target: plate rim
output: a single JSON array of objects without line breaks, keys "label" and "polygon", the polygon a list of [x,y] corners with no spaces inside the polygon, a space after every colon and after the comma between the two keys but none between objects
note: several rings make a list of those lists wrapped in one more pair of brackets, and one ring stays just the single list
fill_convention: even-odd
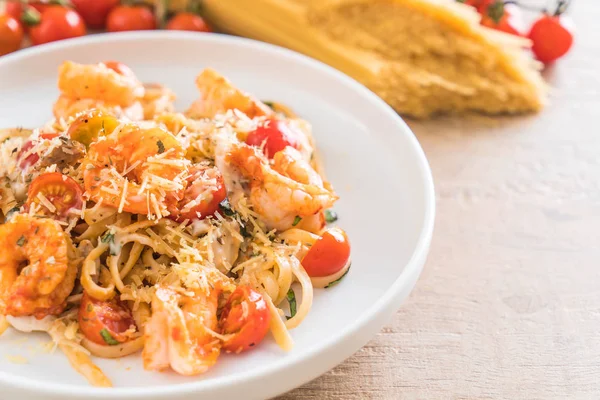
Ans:
[{"label": "plate rim", "polygon": [[[198,380],[170,385],[139,387],[123,387],[101,388],[50,382],[40,383],[32,379],[0,371],[0,384],[29,393],[41,394],[76,398],[83,395],[92,398],[130,399],[155,398],[162,396],[207,392],[220,389],[233,384],[241,384],[272,375],[283,368],[290,369],[297,365],[308,362],[340,342],[357,333],[360,329],[374,320],[393,303],[402,301],[413,289],[425,263],[433,234],[435,215],[435,193],[432,173],[424,152],[415,135],[402,118],[388,105],[365,86],[327,64],[294,51],[275,45],[246,38],[216,33],[201,33],[174,31],[136,31],[136,32],[102,33],[55,42],[20,50],[14,53],[0,57],[0,67],[34,55],[38,55],[78,45],[109,41],[115,43],[134,40],[149,41],[156,39],[184,39],[202,42],[213,42],[253,47],[258,51],[266,51],[326,74],[328,78],[340,81],[385,113],[401,127],[399,134],[405,135],[418,161],[419,174],[424,186],[425,201],[423,226],[411,256],[405,267],[392,284],[360,317],[344,328],[337,334],[291,360],[282,359],[265,367],[236,374],[215,377],[208,380]],[[290,385],[284,390],[290,390],[328,371],[329,368],[307,379],[303,378],[301,383]],[[363,345],[352,350],[352,354],[359,350]]]}]

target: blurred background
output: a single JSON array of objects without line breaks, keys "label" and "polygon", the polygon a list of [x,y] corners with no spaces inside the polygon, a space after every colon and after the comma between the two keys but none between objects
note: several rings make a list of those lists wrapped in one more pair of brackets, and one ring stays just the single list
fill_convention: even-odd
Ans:
[{"label": "blurred background", "polygon": [[483,113],[492,115],[534,113],[540,111],[546,103],[548,90],[541,74],[545,67],[557,63],[570,52],[574,39],[574,25],[570,17],[571,0],[386,0],[375,1],[355,0],[10,0],[0,0],[0,56],[22,48],[94,33],[161,29],[225,33],[248,37],[290,48],[327,63],[358,80],[379,95],[403,116],[424,119],[443,114]]}]

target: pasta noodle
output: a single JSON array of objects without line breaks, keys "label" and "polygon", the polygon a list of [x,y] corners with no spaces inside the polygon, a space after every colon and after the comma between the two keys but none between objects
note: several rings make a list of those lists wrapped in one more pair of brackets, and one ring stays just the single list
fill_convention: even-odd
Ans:
[{"label": "pasta noodle", "polygon": [[[326,226],[326,212],[338,198],[323,172],[309,125],[282,103],[263,103],[233,86],[211,69],[201,72],[196,81],[202,97],[184,114],[173,113],[171,91],[159,85],[151,85],[153,96],[143,96],[145,87],[126,66],[116,63],[83,65],[67,62],[59,72],[60,100],[54,106],[55,119],[38,130],[1,130],[0,171],[5,183],[0,193],[0,207],[6,222],[0,226],[0,240],[8,255],[0,263],[0,335],[11,325],[18,330],[45,330],[75,368],[95,386],[112,386],[109,379],[93,362],[93,357],[116,358],[141,352],[145,369],[162,371],[168,367],[183,375],[200,375],[213,365],[222,351],[236,353],[254,348],[269,331],[283,351],[293,348],[292,330],[305,320],[313,305],[314,287],[325,287],[344,276],[349,266],[350,247],[342,230]],[[70,97],[73,76],[101,82],[97,88],[90,83],[89,98]],[[117,91],[127,92],[119,106],[110,107],[105,96],[115,98]],[[133,120],[137,109],[144,109],[144,120]],[[28,291],[18,290],[23,285],[37,289]]]}]

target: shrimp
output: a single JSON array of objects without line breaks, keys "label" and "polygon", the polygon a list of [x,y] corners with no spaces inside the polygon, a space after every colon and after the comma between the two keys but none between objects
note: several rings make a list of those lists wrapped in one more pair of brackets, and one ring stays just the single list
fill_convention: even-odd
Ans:
[{"label": "shrimp", "polygon": [[307,162],[303,160],[299,152],[289,147],[275,155],[272,166],[258,154],[257,149],[243,144],[234,144],[225,158],[249,181],[250,191],[250,200],[254,209],[265,221],[270,229],[286,230],[298,223],[297,218],[302,219],[315,216],[323,210],[332,206],[338,197],[331,191],[323,187],[323,181]]},{"label": "shrimp", "polygon": [[200,73],[196,79],[196,83],[201,95],[200,99],[196,100],[186,112],[187,116],[191,118],[213,118],[216,114],[231,110],[237,109],[251,118],[258,116],[272,115],[273,111],[266,105],[257,99],[232,85],[230,81],[212,69],[206,69]]},{"label": "shrimp", "polygon": [[101,63],[85,65],[69,61],[65,61],[59,68],[58,86],[61,94],[54,106],[54,114],[56,118],[67,118],[90,108],[101,108],[119,115],[127,114],[136,117],[143,118],[143,110],[139,101],[144,95],[144,87],[133,74],[121,74]]},{"label": "shrimp", "polygon": [[58,223],[51,219],[42,219],[19,213],[9,222],[0,227],[0,283],[0,314],[18,317],[33,315],[40,319],[48,315],[59,315],[66,307],[66,299],[73,289],[78,267],[72,260],[72,249],[70,241]]},{"label": "shrimp", "polygon": [[185,153],[178,141],[173,135],[159,127],[143,129],[135,125],[127,125],[116,129],[109,135],[101,138],[96,142],[91,144],[84,162],[84,182],[87,195],[97,203],[101,198],[104,205],[108,205],[131,213],[164,216],[169,215],[167,208],[170,202],[177,202],[181,199],[186,186],[186,178],[190,162],[184,158]]},{"label": "shrimp", "polygon": [[179,374],[186,375],[196,375],[206,372],[216,361],[220,353],[220,342],[210,333],[217,328],[217,309],[220,290],[216,288],[208,295],[199,290],[192,296],[188,296],[170,288],[161,286],[157,288],[152,301],[152,315],[145,329],[145,343],[142,355],[145,369],[150,370],[163,370],[170,367]]},{"label": "shrimp", "polygon": [[144,110],[140,102],[134,102],[131,106],[125,107],[110,104],[94,99],[74,99],[61,94],[53,106],[53,113],[56,119],[62,118],[67,120],[71,117],[74,117],[93,108],[103,111],[121,118],[125,117],[133,121],[138,121],[144,119]]},{"label": "shrimp", "polygon": [[174,112],[174,107],[173,103],[176,97],[171,90],[159,84],[149,83],[144,85],[145,92],[141,102],[144,114],[144,119],[149,120],[153,118],[157,115]]}]

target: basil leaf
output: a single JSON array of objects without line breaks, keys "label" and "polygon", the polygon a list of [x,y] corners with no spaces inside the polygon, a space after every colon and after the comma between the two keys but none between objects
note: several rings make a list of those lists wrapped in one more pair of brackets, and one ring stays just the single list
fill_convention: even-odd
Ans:
[{"label": "basil leaf", "polygon": [[334,210],[328,209],[329,210],[325,210],[325,219],[327,223],[332,223],[338,220],[338,216],[336,212]]},{"label": "basil leaf", "polygon": [[295,226],[299,224],[302,219],[301,217],[297,216],[296,216],[292,224],[292,226]]},{"label": "basil leaf", "polygon": [[26,243],[26,239],[25,239],[24,235],[20,235],[22,236],[17,240],[16,244],[20,247],[21,247]]},{"label": "basil leaf", "polygon": [[162,141],[160,140],[159,139],[156,143],[158,148],[158,153],[161,154],[165,151],[165,147]]},{"label": "basil leaf", "polygon": [[109,232],[101,238],[101,242],[104,243],[114,243],[114,234]]},{"label": "basil leaf", "polygon": [[227,198],[218,204],[222,212],[227,216],[233,216],[235,213],[232,208],[230,204],[228,199]]},{"label": "basil leaf", "polygon": [[286,297],[288,301],[290,310],[290,314],[292,314],[286,319],[290,319],[292,318],[296,315],[297,311],[297,304],[294,289],[290,288],[286,296]]},{"label": "basil leaf", "polygon": [[100,334],[105,343],[111,346],[117,345],[120,343],[116,340],[115,340],[106,328],[105,328],[100,331]]},{"label": "basil leaf", "polygon": [[350,266],[352,265],[349,265],[348,268],[344,274],[339,278],[338,279],[331,282],[323,288],[328,288],[332,287],[336,285],[347,275],[350,270]]}]

